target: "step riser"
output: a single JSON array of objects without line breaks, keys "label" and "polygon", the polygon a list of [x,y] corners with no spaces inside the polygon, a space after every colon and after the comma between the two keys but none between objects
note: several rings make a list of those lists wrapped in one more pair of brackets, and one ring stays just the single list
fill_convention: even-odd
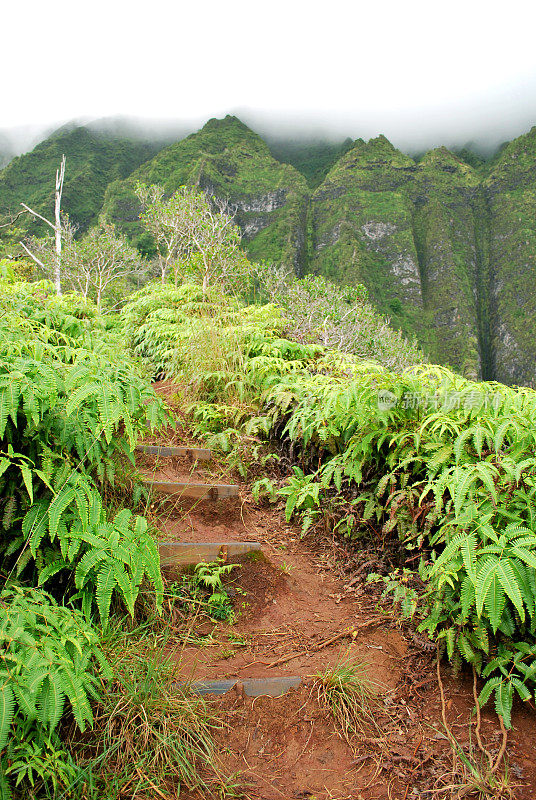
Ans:
[{"label": "step riser", "polygon": [[137,445],[135,450],[146,454],[165,457],[186,457],[192,460],[202,460],[207,461],[212,459],[212,451],[204,448],[172,447],[148,445]]},{"label": "step riser", "polygon": [[[240,682],[243,687],[245,695],[250,697],[267,696],[276,698],[286,694],[288,691],[301,685],[302,681],[300,677],[278,677],[272,678],[245,679]],[[194,693],[201,695],[211,694],[222,695],[234,688],[238,682],[239,683],[238,679],[227,679],[229,680],[211,681],[197,681],[190,684],[180,683],[175,685],[182,687],[187,687]]]},{"label": "step riser", "polygon": [[261,544],[257,542],[223,542],[201,543],[171,542],[162,542],[159,546],[159,550],[161,567],[180,566],[186,566],[203,562],[217,561],[222,556],[226,560],[253,552],[261,552]]},{"label": "step riser", "polygon": [[239,489],[238,485],[227,485],[174,482],[143,481],[144,485],[150,490],[154,492],[171,496],[179,499],[182,497],[200,499],[218,500],[233,497],[239,496]]}]

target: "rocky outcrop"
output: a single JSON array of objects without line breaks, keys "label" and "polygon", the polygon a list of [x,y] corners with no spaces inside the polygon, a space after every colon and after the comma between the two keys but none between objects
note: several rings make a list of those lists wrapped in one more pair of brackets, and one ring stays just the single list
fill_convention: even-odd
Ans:
[{"label": "rocky outcrop", "polygon": [[236,210],[236,219],[241,228],[245,245],[253,258],[263,258],[287,264],[299,272],[303,270],[305,258],[305,241],[304,230],[308,193],[305,178],[292,167],[275,160],[263,140],[235,117],[229,116],[222,120],[212,119],[198,132],[164,149],[153,159],[139,169],[128,180],[109,186],[104,208],[109,217],[135,241],[144,235],[138,219],[140,210],[134,192],[135,181],[160,184],[168,195],[183,185],[196,185],[219,197],[226,199]]},{"label": "rocky outcrop", "polygon": [[377,306],[409,335],[416,335],[433,361],[450,365],[468,376],[534,385],[536,345],[531,324],[536,317],[536,152],[534,131],[505,148],[485,176],[444,148],[433,150],[416,163],[399,152],[382,137],[367,143],[360,141],[333,168],[312,198],[313,244],[310,269],[342,282],[364,282]]}]

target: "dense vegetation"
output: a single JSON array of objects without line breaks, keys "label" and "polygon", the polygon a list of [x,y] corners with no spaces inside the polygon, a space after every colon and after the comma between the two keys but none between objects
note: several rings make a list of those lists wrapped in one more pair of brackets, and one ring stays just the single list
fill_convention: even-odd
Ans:
[{"label": "dense vegetation", "polygon": [[109,218],[142,247],[147,247],[147,240],[139,221],[140,203],[135,193],[135,181],[139,180],[145,183],[161,185],[167,196],[187,183],[202,188],[228,201],[234,209],[250,256],[292,266],[298,273],[303,266],[304,242],[299,233],[305,220],[307,197],[307,185],[302,175],[289,165],[279,163],[271,155],[266,143],[236,118],[228,116],[223,120],[211,120],[198,132],[163,150],[153,159],[136,170],[127,182],[118,181],[110,185],[106,195],[105,211]]},{"label": "dense vegetation", "polygon": [[[383,573],[373,576],[403,601],[403,610],[459,671],[468,665],[481,680],[480,704],[493,700],[504,726],[510,727],[514,694],[527,701],[536,691],[535,390],[473,381],[443,367],[427,365],[422,351],[396,331],[372,308],[364,284],[337,287],[318,275],[297,279],[292,270],[254,262],[239,248],[239,229],[213,199],[191,185],[159,187],[135,184],[140,236],[153,247],[154,263],[146,261],[104,220],[80,238],[66,238],[61,264],[64,284],[79,288],[79,294],[54,295],[49,281],[18,281],[33,274],[29,264],[10,259],[0,261],[0,517],[0,649],[0,796],[20,798],[31,789],[50,797],[69,785],[91,785],[92,796],[121,796],[132,756],[178,785],[206,786],[196,767],[212,760],[211,730],[218,723],[201,704],[177,690],[169,697],[172,667],[132,653],[133,677],[120,658],[108,660],[114,635],[139,613],[157,615],[164,593],[156,541],[141,510],[142,490],[131,468],[136,440],[168,419],[147,377],[170,377],[180,384],[194,432],[229,455],[229,463],[245,475],[252,462],[274,469],[252,486],[255,498],[284,502],[287,520],[298,519],[309,537],[321,526],[357,544],[370,543],[383,554]],[[263,142],[233,119],[211,124],[182,144],[187,155],[203,149],[196,166],[207,175],[231,152],[245,193],[253,177],[241,171],[253,146],[266,178],[296,177],[272,159]],[[402,175],[416,165],[381,138],[367,145],[359,142],[331,171],[327,180],[341,186],[341,173],[384,178],[385,161]],[[220,587],[218,574],[197,572],[175,590],[182,604],[205,602],[220,619],[231,612]],[[450,192],[452,179],[474,184],[473,168],[440,150],[419,160],[420,181],[439,165]],[[76,757],[65,743],[94,726],[93,755]],[[160,274],[124,303],[125,276],[133,270],[142,278]],[[41,247],[43,273],[57,256],[49,241],[32,241],[32,247]],[[131,750],[123,754],[110,729],[128,731]],[[109,283],[92,281],[111,260],[114,264]],[[386,214],[393,199],[387,190],[374,198]],[[282,223],[283,204],[265,229]],[[384,228],[367,227],[372,240],[383,237]],[[341,269],[352,261],[344,247],[339,253]],[[143,716],[144,746],[134,735]],[[304,200],[301,177],[293,199]],[[329,199],[335,205],[343,195],[335,188]],[[179,172],[173,180],[190,180],[191,174]],[[408,216],[407,199],[396,195]],[[155,615],[147,627],[159,630]]]},{"label": "dense vegetation", "polygon": [[280,139],[269,143],[271,155],[280,162],[289,164],[296,168],[305,177],[310,188],[315,189],[320,185],[325,178],[329,170],[336,162],[352,145],[352,139],[347,139],[340,144],[321,140],[303,141],[299,139]]},{"label": "dense vegetation", "polygon": [[238,452],[244,440],[275,445],[275,455],[290,454],[294,469],[280,489],[263,477],[256,487],[257,496],[285,497],[287,518],[301,517],[304,532],[313,531],[321,521],[356,543],[371,535],[378,548],[400,554],[414,550],[421,560],[414,574],[406,571],[397,591],[410,615],[416,615],[420,629],[442,648],[458,671],[466,662],[484,679],[479,700],[484,705],[492,694],[497,711],[509,728],[514,693],[524,700],[533,696],[536,688],[536,553],[535,520],[536,472],[534,420],[536,392],[468,381],[441,367],[417,365],[398,373],[373,360],[365,361],[310,341],[294,342],[285,335],[285,316],[273,306],[242,306],[215,294],[206,302],[197,286],[146,288],[127,305],[123,313],[134,350],[154,364],[155,371],[189,385],[195,401],[191,411],[197,430],[213,444]]},{"label": "dense vegetation", "polygon": [[[67,127],[58,131],[37,146],[31,152],[15,158],[0,173],[0,215],[20,212],[20,203],[24,202],[36,211],[50,219],[53,215],[54,202],[53,177],[64,153],[68,162],[63,201],[64,207],[74,224],[85,230],[95,222],[102,208],[106,188],[110,182],[127,177],[140,164],[152,156],[159,147],[133,139],[117,137],[91,130],[85,127]],[[33,233],[46,233],[46,226],[26,216],[18,220],[18,226]]]},{"label": "dense vegetation", "polygon": [[114,596],[131,614],[142,583],[151,586],[158,604],[162,589],[158,553],[145,519],[117,502],[104,504],[104,495],[120,488],[117,478],[130,458],[138,435],[164,418],[161,404],[126,353],[118,364],[119,335],[107,328],[92,306],[77,297],[57,299],[46,282],[32,284],[3,282],[0,288],[0,336],[3,343],[0,370],[0,573],[2,578],[0,626],[3,654],[0,670],[0,765],[1,797],[10,797],[8,784],[26,786],[42,779],[70,783],[72,767],[55,732],[68,705],[81,732],[92,719],[91,705],[110,671],[100,650],[98,628],[106,627]]},{"label": "dense vegetation", "polygon": [[[414,159],[396,149],[383,137],[340,144],[274,139],[269,145],[233,116],[209,121],[200,131],[164,148],[83,128],[68,129],[56,133],[30,153],[15,159],[0,174],[0,212],[17,212],[21,201],[50,214],[51,191],[50,176],[65,151],[69,165],[63,207],[83,230],[103,211],[143,254],[155,255],[155,242],[139,221],[140,202],[135,193],[136,180],[162,185],[167,196],[184,184],[199,186],[232,203],[250,257],[293,269],[298,275],[319,274],[342,285],[364,284],[375,307],[408,337],[415,336],[431,360],[452,367],[469,377],[533,385],[536,352],[530,330],[535,318],[534,174],[536,129],[503,146],[488,162],[466,149],[452,152],[441,146]],[[18,222],[24,229],[31,220],[22,216]],[[32,232],[44,230],[32,222]],[[11,233],[15,244],[21,236]]]}]

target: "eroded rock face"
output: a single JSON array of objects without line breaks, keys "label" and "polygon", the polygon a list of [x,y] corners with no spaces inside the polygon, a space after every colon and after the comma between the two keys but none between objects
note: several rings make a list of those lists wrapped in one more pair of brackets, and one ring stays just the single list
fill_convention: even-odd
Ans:
[{"label": "eroded rock face", "polygon": [[[384,136],[367,142],[358,139],[334,164],[316,190],[310,191],[298,170],[275,160],[262,140],[238,120],[211,120],[201,131],[166,149],[138,170],[133,177],[163,185],[168,193],[188,182],[203,187],[234,204],[244,243],[251,258],[292,266],[298,275],[310,270],[340,283],[364,283],[375,305],[410,337],[417,336],[431,360],[449,365],[468,375],[533,385],[535,379],[536,337],[533,333],[536,314],[536,129],[508,145],[489,167],[473,167],[444,148],[433,149],[417,162],[393,147]],[[132,183],[126,181],[110,189],[106,204],[112,218],[131,233],[139,224],[132,198]]]},{"label": "eroded rock face", "polygon": [[302,175],[290,165],[280,163],[273,158],[265,142],[238,119],[229,116],[222,120],[211,120],[198,132],[164,149],[154,158],[134,173],[129,180],[111,187],[106,199],[106,211],[109,217],[134,239],[142,233],[139,220],[133,222],[121,216],[129,198],[135,207],[134,188],[136,180],[163,185],[165,190],[169,194],[186,184],[198,186],[229,202],[236,210],[236,220],[242,231],[244,242],[252,257],[286,264],[299,272],[303,271],[305,256],[305,217],[308,199],[307,184]]},{"label": "eroded rock face", "polygon": [[481,295],[488,291],[488,264],[483,262],[476,218],[481,219],[483,204],[481,182],[475,171],[444,148],[431,151],[417,163],[397,151],[384,137],[366,143],[359,141],[332,169],[311,200],[314,238],[312,269],[348,283],[363,281],[379,308],[409,335],[416,334],[433,360],[450,365],[470,375],[482,375],[489,362],[489,337],[485,338],[481,323]]},{"label": "eroded rock face", "polygon": [[270,213],[284,206],[288,191],[285,187],[263,195],[243,200],[238,203],[240,211],[245,212],[257,212]]}]

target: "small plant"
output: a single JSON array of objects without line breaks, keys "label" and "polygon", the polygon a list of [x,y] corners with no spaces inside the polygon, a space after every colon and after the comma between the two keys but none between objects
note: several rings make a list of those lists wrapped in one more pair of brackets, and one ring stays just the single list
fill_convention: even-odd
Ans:
[{"label": "small plant", "polygon": [[232,622],[234,619],[234,613],[232,604],[226,592],[218,592],[211,595],[207,604],[207,612],[214,620]]},{"label": "small plant", "polygon": [[264,477],[255,481],[252,486],[251,490],[253,498],[256,503],[265,502],[274,503],[277,499],[277,493],[271,478]]},{"label": "small plant", "polygon": [[452,767],[438,779],[438,787],[434,792],[434,796],[446,800],[453,798],[471,797],[477,800],[513,800],[514,796],[507,765],[502,772],[494,771],[487,759],[471,742],[468,748],[464,748],[453,736],[451,743],[452,751]]},{"label": "small plant", "polygon": [[286,564],[288,563],[284,560],[280,566],[280,569],[284,574],[289,575],[293,569],[294,568],[292,564]]},{"label": "small plant", "polygon": [[349,742],[354,735],[363,733],[367,725],[375,725],[373,706],[377,692],[375,685],[367,676],[365,664],[353,663],[347,659],[342,660],[322,673],[316,673],[314,684],[316,688],[318,701],[321,707],[330,711],[344,738]]},{"label": "small plant", "polygon": [[67,792],[80,777],[80,772],[73,760],[72,756],[63,744],[58,734],[27,720],[15,727],[13,736],[6,748],[4,761],[6,765],[4,776],[0,771],[0,799],[5,800],[12,797],[9,784],[27,795],[27,791],[30,786],[33,794],[50,798],[61,796],[63,792]]},{"label": "small plant", "polygon": [[382,593],[382,598],[390,597],[394,606],[398,606],[402,615],[406,619],[413,619],[418,605],[419,594],[410,584],[415,575],[412,571],[405,568],[403,570],[395,569],[386,576],[382,576],[371,572],[367,577],[367,583],[383,582],[385,587]]},{"label": "small plant", "polygon": [[213,562],[202,562],[196,565],[193,575],[185,577],[185,583],[193,599],[201,600],[209,616],[216,620],[233,622],[234,614],[231,600],[223,584],[223,577],[228,574],[239,565],[233,564],[225,564],[220,560]]}]

